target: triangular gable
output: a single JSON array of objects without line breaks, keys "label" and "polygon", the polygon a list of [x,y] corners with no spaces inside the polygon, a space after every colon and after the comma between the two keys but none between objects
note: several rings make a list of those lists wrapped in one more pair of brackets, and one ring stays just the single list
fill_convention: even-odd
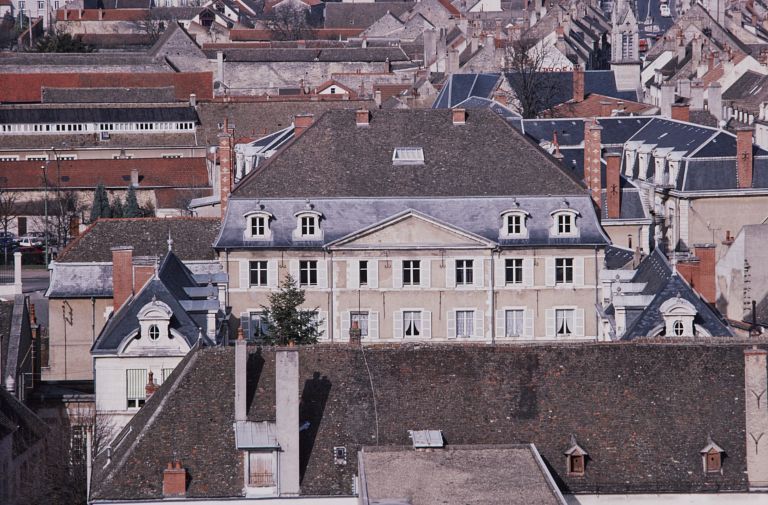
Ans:
[{"label": "triangular gable", "polygon": [[331,243],[329,247],[336,249],[378,248],[484,248],[495,247],[495,243],[479,236],[439,221],[429,216],[413,210],[409,210],[398,214],[378,223],[348,235]]}]

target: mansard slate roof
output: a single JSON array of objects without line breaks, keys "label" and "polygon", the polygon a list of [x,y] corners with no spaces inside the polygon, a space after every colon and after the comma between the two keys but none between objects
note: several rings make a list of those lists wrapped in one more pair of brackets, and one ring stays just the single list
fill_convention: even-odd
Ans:
[{"label": "mansard slate roof", "polygon": [[[358,473],[356,453],[362,445],[409,445],[409,429],[441,429],[449,445],[534,443],[564,493],[629,493],[747,491],[743,345],[614,343],[574,345],[496,346],[399,345],[361,348],[322,345],[300,348],[301,423],[309,422],[309,428],[300,432],[302,488],[303,495],[350,495],[353,476]],[[233,426],[234,352],[233,347],[193,350],[123,431],[108,467],[104,451],[95,459],[91,499],[156,499],[162,497],[162,470],[170,460],[179,458],[191,476],[187,498],[241,496],[243,486],[242,457],[236,449]],[[251,348],[248,362],[249,420],[275,420],[275,351]],[[710,435],[727,453],[722,475],[702,472],[700,449]],[[571,434],[589,454],[584,477],[567,476],[563,452],[569,448]],[[333,447],[347,447],[347,465],[334,464]]]},{"label": "mansard slate roof", "polygon": [[[282,197],[379,196],[388,197],[530,195],[551,195],[580,194],[585,191],[583,185],[563,171],[551,157],[491,110],[467,111],[466,124],[453,125],[451,110],[377,110],[372,115],[369,126],[357,127],[354,111],[328,111],[301,135],[286,146],[283,151],[243,179],[232,194],[239,197]],[[424,163],[420,165],[392,165],[394,148],[419,147],[423,149]]]},{"label": "mansard slate roof", "polygon": [[[610,70],[592,70],[584,72],[584,88],[585,94],[595,93],[609,97],[624,100],[639,101],[636,91],[621,91],[617,89],[615,74]],[[566,72],[549,72],[545,74],[549,80],[547,84],[553,91],[552,95],[549,99],[549,103],[543,104],[545,110],[573,99],[573,71]],[[515,72],[504,74],[512,89],[515,89],[515,81],[520,78]]]},{"label": "mansard slate roof", "polygon": [[481,74],[451,74],[441,90],[433,105],[433,108],[452,108],[471,97],[491,99],[498,85],[501,74],[497,73],[483,73]]},{"label": "mansard slate roof", "polygon": [[192,122],[199,122],[194,107],[186,106],[168,106],[164,104],[143,104],[139,106],[129,105],[118,106],[114,105],[102,106],[91,105],[87,107],[80,105],[49,104],[45,105],[26,105],[0,106],[0,124],[29,124],[52,123],[137,122],[173,122],[177,121]]},{"label": "mansard slate roof", "polygon": [[[584,142],[584,119],[579,119],[565,118],[561,119],[523,119],[523,132],[537,142],[553,140],[553,132],[557,132],[558,143],[562,146],[578,146]],[[603,145],[621,145],[628,140],[650,121],[650,117],[636,116],[630,117],[620,117],[598,118],[598,122],[603,128],[601,135]]]},{"label": "mansard slate roof", "polygon": [[65,248],[57,259],[57,263],[96,262],[112,263],[111,247],[120,246],[133,246],[133,256],[164,256],[168,247],[167,242],[169,235],[173,241],[174,254],[183,261],[200,260],[212,260],[216,258],[212,245],[220,227],[220,220],[216,218],[139,218],[135,219],[101,219],[92,225]]},{"label": "mansard slate roof", "polygon": [[[517,246],[606,245],[609,241],[600,227],[590,199],[586,194],[564,198],[551,197],[421,198],[355,198],[311,199],[312,210],[321,213],[320,227],[323,232],[323,241],[310,242],[293,240],[292,235],[297,225],[295,214],[308,208],[304,199],[275,200],[262,198],[257,205],[252,199],[230,199],[222,230],[214,246],[221,249],[239,248],[307,247],[312,248],[323,247],[333,242],[402,215],[413,213],[447,226],[475,235],[492,243],[513,247]],[[526,223],[529,234],[527,239],[499,239],[499,230],[502,226],[501,213],[511,209],[517,209],[530,213]],[[246,214],[259,209],[273,215],[269,222],[273,240],[245,240]],[[577,225],[579,229],[579,237],[550,237],[553,220],[551,212],[569,208],[578,212]]]}]

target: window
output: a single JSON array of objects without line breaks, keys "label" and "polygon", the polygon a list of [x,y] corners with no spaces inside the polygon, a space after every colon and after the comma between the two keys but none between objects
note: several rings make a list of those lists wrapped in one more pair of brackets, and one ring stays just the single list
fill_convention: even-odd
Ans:
[{"label": "window", "polygon": [[397,147],[393,152],[392,160],[394,165],[419,165],[424,164],[424,155],[422,147]]},{"label": "window", "polygon": [[154,324],[149,326],[148,331],[148,335],[150,339],[150,340],[154,341],[158,339],[160,335],[160,331],[158,326]]},{"label": "window", "polygon": [[505,284],[521,284],[523,281],[523,258],[509,258],[505,260]]},{"label": "window", "polygon": [[25,8],[25,1],[23,0],[21,0],[18,2],[19,10],[23,11]]},{"label": "window", "polygon": [[318,283],[318,264],[317,260],[305,260],[299,262],[299,284],[302,286],[316,286]]},{"label": "window", "polygon": [[356,321],[358,326],[361,331],[361,337],[367,337],[369,334],[369,312],[351,312],[351,322],[353,326]]},{"label": "window", "polygon": [[146,396],[145,389],[147,382],[147,369],[126,369],[127,403],[127,408],[138,408],[144,405]]},{"label": "window", "polygon": [[673,324],[673,330],[674,336],[683,336],[685,331],[685,327],[683,322],[680,320],[675,320]]},{"label": "window", "polygon": [[266,315],[263,311],[249,312],[250,328],[251,338],[259,340],[265,337],[269,329],[268,321]]},{"label": "window", "polygon": [[0,162],[5,162],[18,161],[18,157],[16,156],[12,156],[14,157],[0,157]]},{"label": "window", "polygon": [[707,452],[706,457],[706,473],[719,473],[721,470],[721,453],[717,449],[713,448]]},{"label": "window", "polygon": [[334,457],[334,461],[336,465],[347,465],[347,452],[346,447],[333,447]]},{"label": "window", "polygon": [[258,286],[262,287],[268,285],[268,261],[265,260],[249,261],[249,282],[250,286]]},{"label": "window", "polygon": [[504,333],[505,337],[517,337],[523,334],[524,311],[521,309],[505,310],[505,324]]},{"label": "window", "polygon": [[510,214],[506,216],[506,230],[508,235],[521,235],[523,232],[523,215],[519,214]]},{"label": "window", "polygon": [[58,155],[57,158],[59,160],[68,161],[72,161],[76,160],[76,155]]},{"label": "window", "polygon": [[43,10],[45,9],[45,5],[44,1],[38,1],[37,6],[38,6],[38,10]]},{"label": "window", "polygon": [[403,263],[403,285],[410,286],[415,286],[420,285],[420,260],[404,260]]},{"label": "window", "polygon": [[456,337],[471,337],[474,332],[474,311],[458,310],[460,311],[456,311]]},{"label": "window", "polygon": [[578,454],[572,454],[568,459],[568,473],[572,475],[583,475],[585,466],[584,462],[585,458],[584,455]]},{"label": "window", "polygon": [[316,234],[316,216],[301,216],[301,236],[311,236]]},{"label": "window", "polygon": [[361,260],[358,267],[359,269],[358,273],[359,275],[358,279],[360,286],[364,286],[368,285],[368,260]]},{"label": "window", "polygon": [[557,229],[559,235],[566,235],[572,233],[572,220],[573,216],[570,214],[558,214],[557,217]]},{"label": "window", "polygon": [[273,466],[274,458],[272,452],[260,452],[252,451],[248,453],[248,486],[261,488],[266,487],[274,487],[275,483]]},{"label": "window", "polygon": [[573,335],[574,325],[574,309],[555,309],[556,335],[560,337]]},{"label": "window", "polygon": [[576,219],[578,215],[578,212],[572,209],[562,209],[564,210],[559,210],[552,213],[553,219],[553,227],[550,231],[551,234],[555,236],[578,236],[578,230],[576,224]]},{"label": "window", "polygon": [[87,460],[86,456],[87,454],[86,450],[87,446],[87,435],[88,427],[83,425],[76,425],[71,428],[71,461],[73,465],[85,465]]},{"label": "window", "polygon": [[182,158],[182,155],[180,154],[163,154],[162,157],[164,159],[177,159]]},{"label": "window", "polygon": [[419,336],[421,333],[421,311],[403,311],[403,334],[406,336]]},{"label": "window", "polygon": [[573,258],[555,258],[555,278],[556,284],[568,284],[573,283],[574,269],[574,262]]},{"label": "window", "polygon": [[28,161],[46,161],[48,160],[47,156],[27,156],[26,159]]},{"label": "window", "polygon": [[262,237],[266,235],[267,225],[267,220],[266,216],[259,215],[257,216],[251,216],[250,221],[250,230],[251,236],[256,237]]},{"label": "window", "polygon": [[473,284],[473,260],[456,260],[456,273],[455,271],[457,285],[469,285]]}]

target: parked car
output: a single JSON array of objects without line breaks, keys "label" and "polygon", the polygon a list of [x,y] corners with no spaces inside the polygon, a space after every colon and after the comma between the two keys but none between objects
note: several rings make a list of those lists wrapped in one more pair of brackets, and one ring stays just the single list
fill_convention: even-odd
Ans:
[{"label": "parked car", "polygon": [[19,247],[36,247],[42,245],[44,242],[44,238],[35,236],[31,234],[22,237],[19,239],[18,244]]},{"label": "parked car", "polygon": [[17,242],[15,234],[8,232],[0,232],[0,247],[2,248],[9,247],[13,247]]},{"label": "parked car", "polygon": [[671,17],[671,11],[668,4],[661,4],[660,7],[660,13],[662,17]]}]

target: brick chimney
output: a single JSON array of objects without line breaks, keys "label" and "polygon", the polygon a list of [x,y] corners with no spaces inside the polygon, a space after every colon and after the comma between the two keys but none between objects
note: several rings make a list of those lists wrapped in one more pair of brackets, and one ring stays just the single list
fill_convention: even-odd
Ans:
[{"label": "brick chimney", "polygon": [[370,111],[366,109],[357,109],[355,115],[355,119],[357,127],[368,127],[370,123],[369,124],[370,118]]},{"label": "brick chimney", "polygon": [[111,248],[112,255],[113,273],[113,307],[116,312],[122,305],[133,293],[133,266],[132,264],[133,246],[121,246]]},{"label": "brick chimney", "polygon": [[220,197],[221,217],[224,218],[226,214],[229,196],[231,191],[232,177],[233,138],[233,133],[228,124],[226,119],[222,131],[218,134],[219,144]]},{"label": "brick chimney", "polygon": [[618,153],[607,153],[606,158],[607,165],[606,172],[606,187],[607,219],[618,219],[620,216],[621,194],[620,185],[620,173],[621,155]]},{"label": "brick chimney", "polygon": [[716,300],[715,248],[715,244],[696,244],[693,249],[693,257],[680,261],[677,265],[677,269],[681,276],[685,278],[694,289],[710,304],[714,304]]},{"label": "brick chimney", "polygon": [[671,117],[672,119],[686,122],[690,122],[690,108],[688,104],[672,104],[671,107]]},{"label": "brick chimney", "polygon": [[601,101],[600,104],[600,113],[601,117],[609,117],[612,115],[613,107],[613,103],[610,101]]},{"label": "brick chimney", "polygon": [[742,127],[737,129],[736,135],[737,137],[737,178],[738,188],[751,188],[753,176],[753,153],[752,148],[754,127]]},{"label": "brick chimney", "polygon": [[573,75],[573,96],[572,98],[573,102],[583,102],[585,95],[585,79],[584,72],[583,68],[579,65],[574,68]]},{"label": "brick chimney", "polygon": [[186,496],[186,489],[187,473],[186,469],[182,468],[181,461],[168,462],[167,468],[163,472],[163,494],[164,498],[181,498]]},{"label": "brick chimney", "polygon": [[314,118],[314,114],[300,114],[295,116],[294,121],[294,136],[297,138],[303,134],[306,130],[308,128],[313,124]]},{"label": "brick chimney", "polygon": [[585,123],[584,154],[584,179],[592,197],[597,206],[601,207],[601,153],[602,149],[601,142],[601,136],[602,128],[594,119],[592,121]]},{"label": "brick chimney", "polygon": [[452,121],[453,125],[462,125],[466,124],[466,110],[461,108],[456,109],[452,109]]},{"label": "brick chimney", "polygon": [[145,387],[145,394],[147,400],[156,392],[159,387],[157,383],[154,379],[154,375],[152,371],[148,371],[148,381]]}]

